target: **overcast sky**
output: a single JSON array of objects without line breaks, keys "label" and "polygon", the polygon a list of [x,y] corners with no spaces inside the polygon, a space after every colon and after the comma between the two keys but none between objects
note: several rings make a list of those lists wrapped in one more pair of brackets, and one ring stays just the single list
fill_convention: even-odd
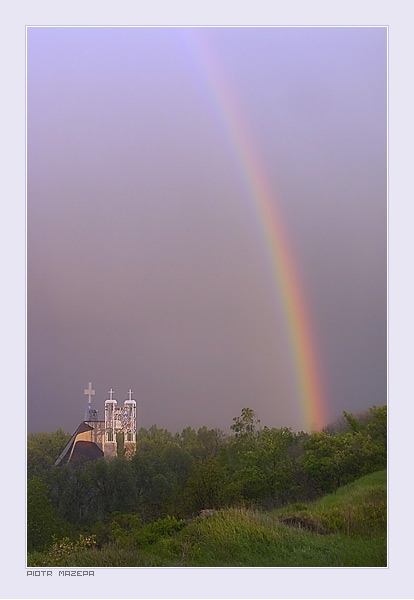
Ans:
[{"label": "overcast sky", "polygon": [[265,426],[305,428],[295,369],[289,353],[286,326],[253,197],[247,189],[234,139],[229,134],[219,92],[221,80],[235,105],[269,185],[293,253],[320,361],[320,374],[327,402],[324,426],[345,411],[357,412],[386,402],[387,316],[387,37],[386,28],[108,28],[29,28],[27,42],[28,404],[28,431],[74,430],[83,418],[86,402],[83,391],[91,380],[96,393],[92,403],[101,416],[110,387],[122,402],[131,386],[138,406],[138,427],[156,424],[174,431],[205,425],[226,430],[245,405],[254,409]]}]

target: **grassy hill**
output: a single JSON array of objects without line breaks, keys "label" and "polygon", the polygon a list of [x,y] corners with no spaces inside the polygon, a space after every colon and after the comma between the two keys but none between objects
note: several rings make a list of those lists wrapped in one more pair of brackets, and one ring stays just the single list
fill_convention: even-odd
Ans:
[{"label": "grassy hill", "polygon": [[73,567],[132,566],[163,566],[222,567],[226,566],[309,567],[319,566],[346,567],[385,567],[387,563],[386,534],[386,471],[380,471],[363,477],[331,494],[307,505],[295,504],[267,513],[241,508],[229,508],[218,511],[212,516],[196,519],[190,523],[172,518],[163,519],[142,527],[131,522],[114,524],[112,541],[99,548],[83,538],[76,544],[69,542],[58,544],[48,553],[32,553],[28,559],[29,566],[69,566]]}]

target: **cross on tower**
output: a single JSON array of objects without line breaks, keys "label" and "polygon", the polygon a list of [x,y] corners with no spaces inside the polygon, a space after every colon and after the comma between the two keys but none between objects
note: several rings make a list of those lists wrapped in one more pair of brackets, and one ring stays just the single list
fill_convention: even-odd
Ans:
[{"label": "cross on tower", "polygon": [[129,399],[129,401],[132,401],[132,391],[130,388],[128,393]]},{"label": "cross on tower", "polygon": [[84,395],[88,395],[88,402],[91,403],[91,396],[95,395],[95,390],[92,389],[92,384],[93,383],[89,382],[88,387],[89,388],[84,390]]},{"label": "cross on tower", "polygon": [[109,391],[110,398],[108,399],[113,400],[113,396],[112,398],[114,391],[111,387],[111,389]]}]

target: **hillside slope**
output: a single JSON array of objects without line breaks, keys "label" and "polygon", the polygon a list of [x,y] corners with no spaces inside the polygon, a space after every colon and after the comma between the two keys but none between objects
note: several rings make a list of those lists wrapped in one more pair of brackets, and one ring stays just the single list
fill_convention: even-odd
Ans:
[{"label": "hillside slope", "polygon": [[160,520],[147,526],[117,533],[113,541],[101,547],[91,547],[87,548],[68,546],[65,552],[57,552],[58,548],[48,553],[29,555],[29,566],[68,566],[87,567],[110,566],[129,566],[254,567],[385,567],[387,563],[386,529],[386,471],[380,471],[366,476],[306,506],[297,504],[267,513],[240,508],[224,509],[209,517],[196,519],[190,523],[169,518]]}]

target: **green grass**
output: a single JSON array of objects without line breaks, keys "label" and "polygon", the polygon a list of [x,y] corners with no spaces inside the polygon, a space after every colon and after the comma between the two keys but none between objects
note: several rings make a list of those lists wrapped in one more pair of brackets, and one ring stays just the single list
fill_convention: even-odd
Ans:
[{"label": "green grass", "polygon": [[[357,539],[339,534],[322,535],[298,528],[285,525],[273,516],[243,509],[231,509],[222,511],[213,517],[194,523],[180,536],[183,550],[182,563],[191,566],[357,566],[370,566],[385,565],[385,545],[378,544],[378,540]],[[184,542],[187,542],[187,552],[184,552]]]},{"label": "green grass", "polygon": [[[102,549],[86,548],[62,557],[59,566],[95,567],[102,566],[200,566],[213,567],[238,566],[311,567],[315,566],[350,567],[386,566],[386,471],[366,476],[347,486],[306,506],[296,504],[266,513],[240,508],[230,508],[219,511],[213,516],[196,520],[188,525],[168,520],[147,526],[123,540],[107,544]],[[29,558],[29,566],[53,566],[54,553],[33,553]]]},{"label": "green grass", "polygon": [[310,530],[314,524],[322,533],[337,533],[349,536],[366,538],[381,537],[386,535],[387,494],[386,489],[386,471],[379,471],[363,477],[348,485],[338,489],[335,493],[326,496],[306,506],[291,505],[271,512],[275,516],[285,522],[296,519],[298,526],[306,527],[308,522]]}]

